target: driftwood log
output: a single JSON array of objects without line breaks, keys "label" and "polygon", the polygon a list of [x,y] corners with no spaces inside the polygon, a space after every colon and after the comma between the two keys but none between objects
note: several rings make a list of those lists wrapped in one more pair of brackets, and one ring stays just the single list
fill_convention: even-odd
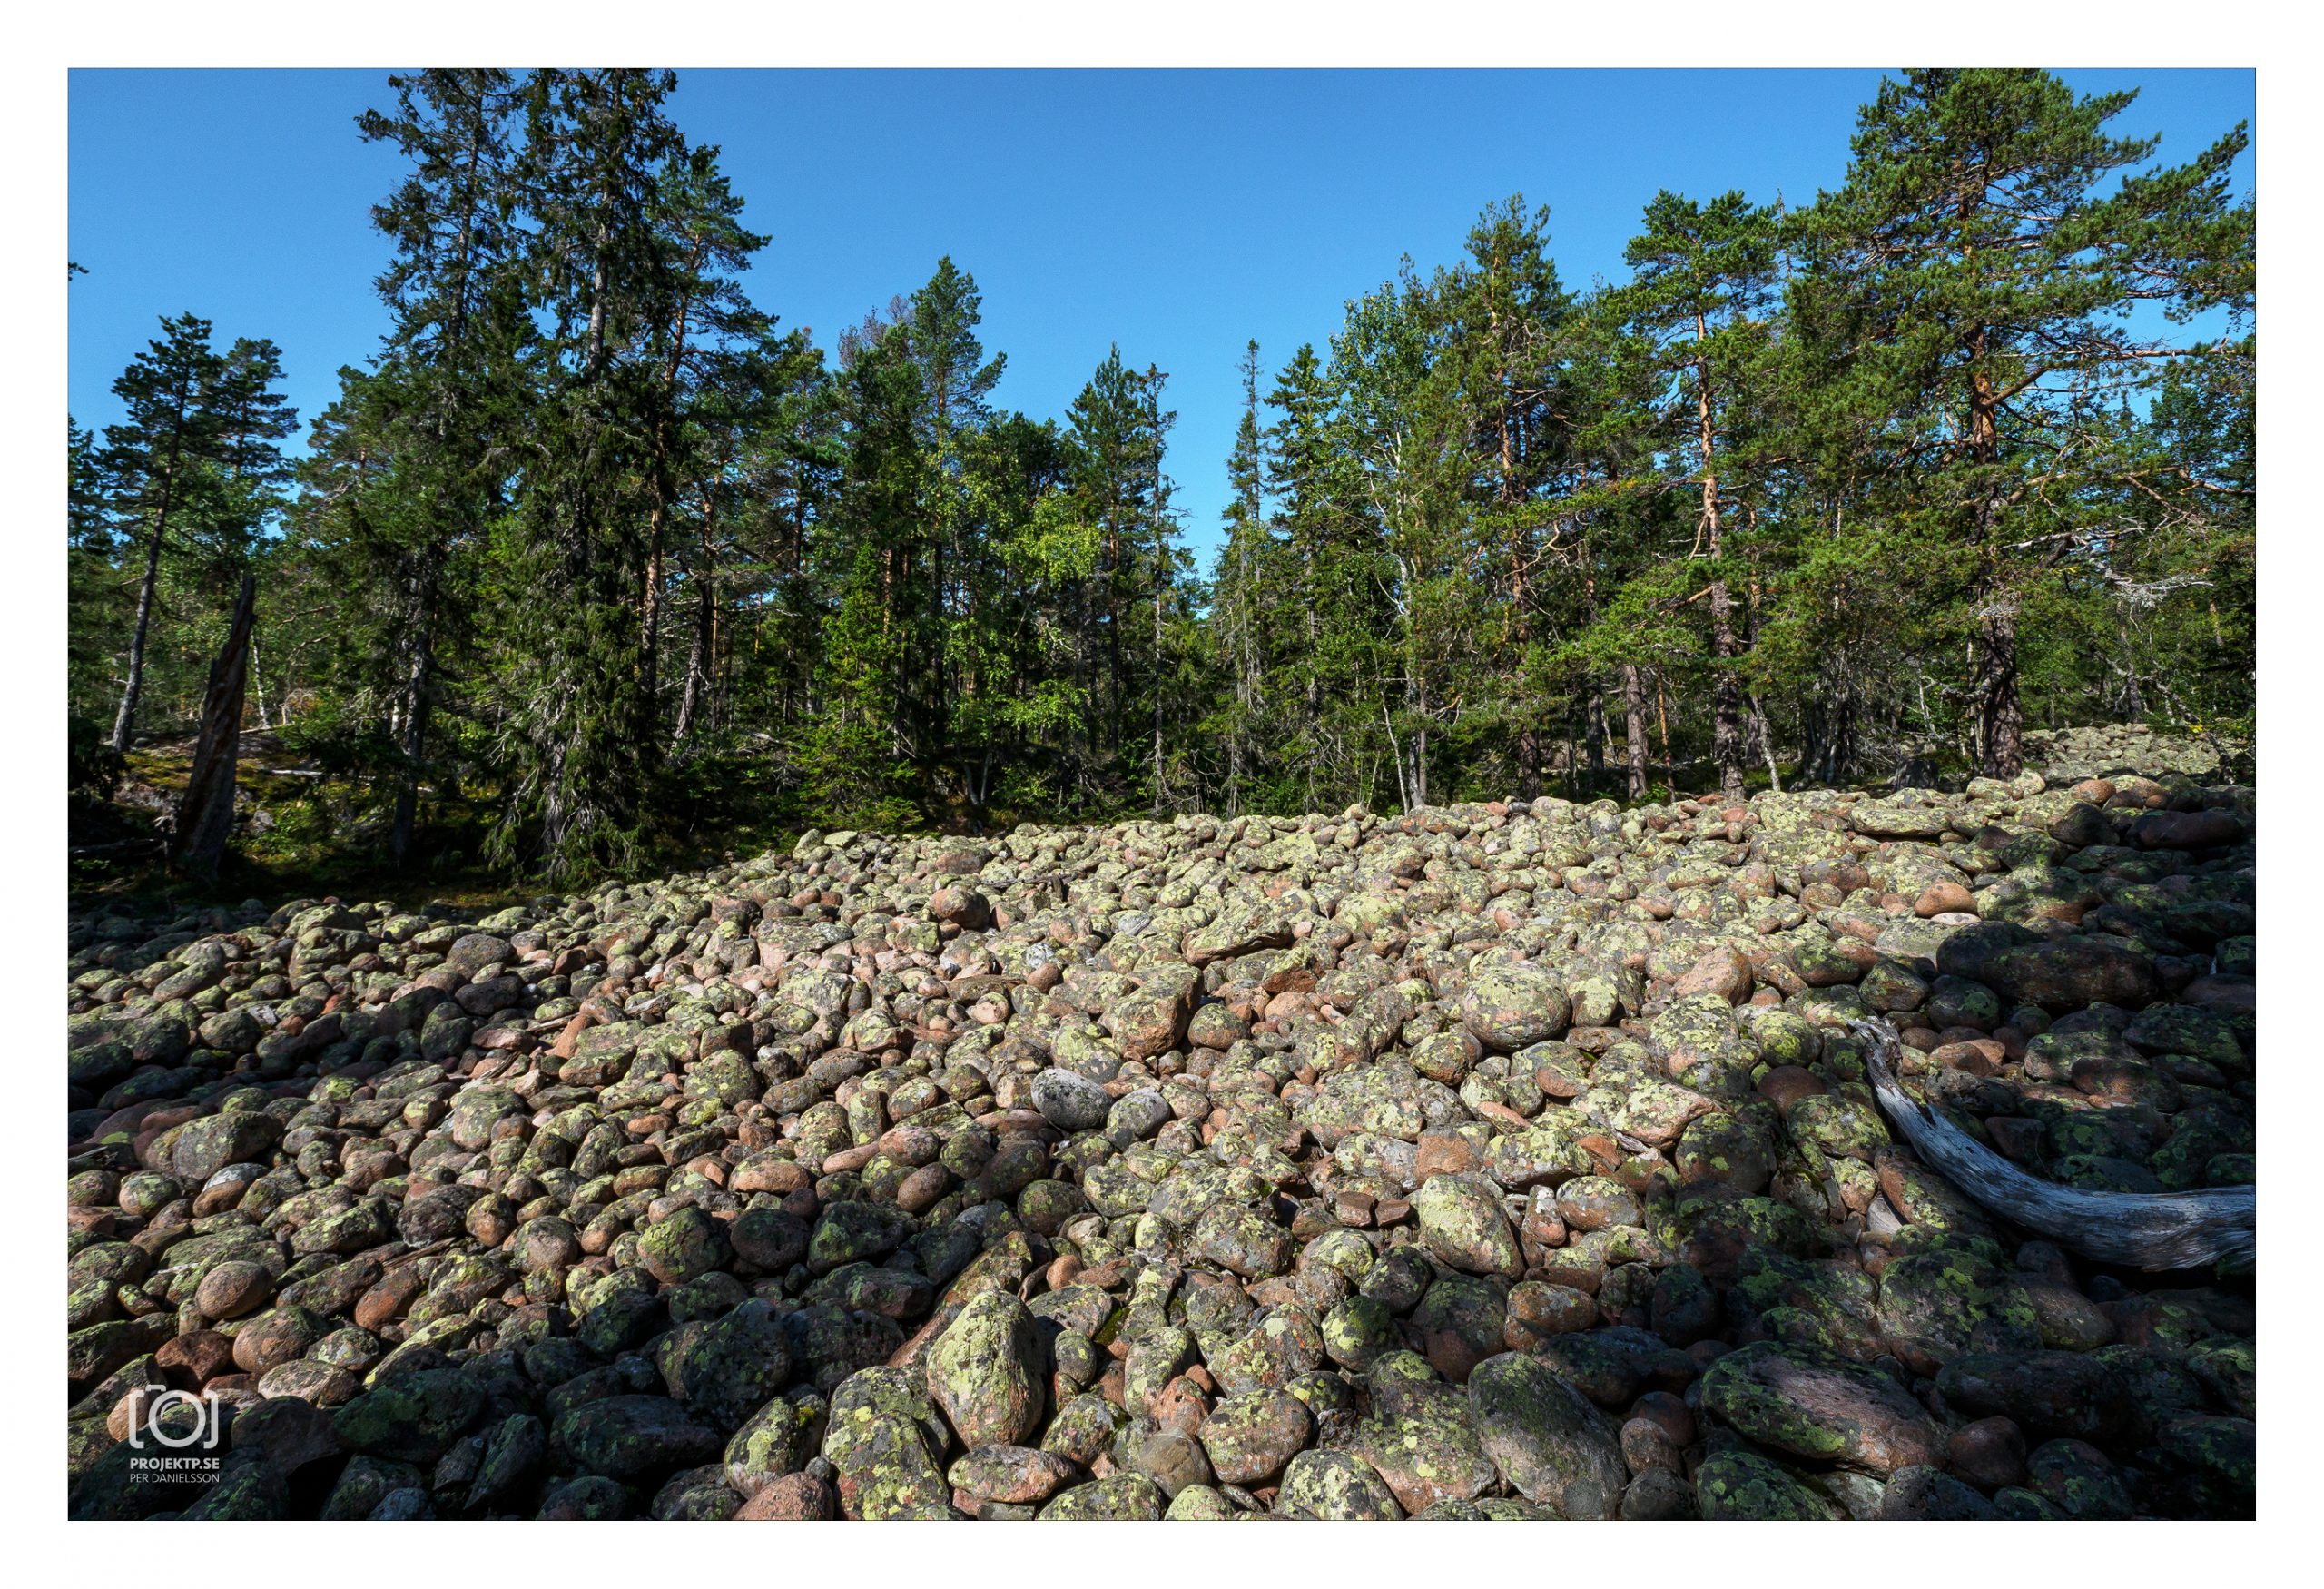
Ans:
[{"label": "driftwood log", "polygon": [[2236,1267],[2250,1266],[2256,1251],[2256,1188],[2246,1186],[2165,1193],[2131,1193],[2088,1190],[2043,1180],[2022,1170],[1904,1091],[1896,1077],[1900,1038],[1891,1023],[1878,1019],[1850,1022],[1851,1029],[1867,1043],[1867,1071],[1879,1103],[1921,1159],[1980,1206],[2092,1260],[2149,1271],[2192,1268],[2228,1259]]}]

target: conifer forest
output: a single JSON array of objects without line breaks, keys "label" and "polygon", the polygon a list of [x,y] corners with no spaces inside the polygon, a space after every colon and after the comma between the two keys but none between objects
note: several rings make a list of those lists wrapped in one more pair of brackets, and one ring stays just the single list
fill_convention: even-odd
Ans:
[{"label": "conifer forest", "polygon": [[[1008,350],[986,344],[974,260],[942,257],[826,350],[743,290],[741,273],[760,246],[719,159],[671,119],[666,72],[441,70],[390,78],[350,136],[398,151],[407,174],[375,203],[390,332],[350,358],[328,410],[291,412],[273,343],[218,338],[195,304],[164,315],[113,388],[126,417],[70,436],[70,723],[76,830],[97,858],[143,855],[131,813],[103,808],[147,750],[191,741],[247,577],[253,589],[241,721],[309,781],[289,790],[311,852],[423,878],[432,866],[567,883],[809,824],[989,833],[1021,820],[1412,809],[1466,798],[1598,798],[2017,773],[2027,732],[2111,720],[2248,733],[2253,708],[2254,204],[2229,181],[2242,126],[2177,165],[2124,130],[2131,95],[2082,96],[2039,70],[1910,71],[1862,107],[1841,186],[1775,206],[1728,193],[1641,193],[1624,278],[1583,288],[1560,275],[1551,215],[1515,193],[1484,202],[1452,265],[1384,271],[1322,346],[1249,349],[1239,370],[1159,371],[1127,324],[1064,412],[1029,416],[991,400]],[[1239,380],[1243,412],[1215,557],[1197,558],[1164,455],[1176,386]]]}]

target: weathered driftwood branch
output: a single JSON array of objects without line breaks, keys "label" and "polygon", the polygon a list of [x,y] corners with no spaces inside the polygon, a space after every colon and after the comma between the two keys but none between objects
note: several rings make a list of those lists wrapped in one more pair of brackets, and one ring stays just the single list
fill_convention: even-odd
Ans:
[{"label": "weathered driftwood branch", "polygon": [[2093,1260],[2152,1271],[2192,1268],[2228,1258],[2243,1267],[2254,1262],[2256,1247],[2256,1188],[2248,1186],[2154,1194],[2093,1191],[2046,1181],[2029,1174],[1905,1092],[1896,1077],[1900,1039],[1886,1020],[1851,1021],[1850,1026],[1867,1044],[1866,1067],[1878,1101],[1924,1161],[1986,1209]]}]

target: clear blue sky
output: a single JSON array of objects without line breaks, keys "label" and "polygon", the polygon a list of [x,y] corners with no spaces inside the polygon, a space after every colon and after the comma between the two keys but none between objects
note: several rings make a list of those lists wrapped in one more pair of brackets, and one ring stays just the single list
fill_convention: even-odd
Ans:
[{"label": "clear blue sky", "polygon": [[[1382,281],[1407,252],[1423,268],[1453,259],[1477,211],[1512,192],[1551,207],[1554,254],[1570,286],[1621,274],[1621,247],[1656,190],[1803,199],[1842,178],[1855,112],[1880,80],[1872,71],[1177,72],[746,71],[683,73],[673,115],[692,139],[717,143],[752,227],[772,237],[748,282],[759,304],[831,347],[839,330],[922,282],[949,252],[983,289],[986,345],[1009,356],[998,400],[1036,416],[1059,416],[1113,341],[1134,365],[1159,364],[1179,419],[1167,460],[1193,545],[1214,548],[1240,396],[1236,370],[1246,339],[1256,336],[1270,371],[1305,340],[1324,343],[1346,300]],[[77,70],[69,85],[70,254],[92,272],[70,287],[69,406],[84,426],[118,418],[108,385],[166,314],[190,310],[213,320],[220,337],[271,336],[283,349],[290,396],[308,420],[333,397],[338,368],[369,357],[386,321],[370,285],[387,253],[368,213],[401,170],[393,150],[361,143],[352,118],[389,98],[382,71]],[[2162,135],[2162,157],[2184,160],[2253,110],[2250,71],[2066,72],[2077,90],[2142,89],[2118,132]]]}]

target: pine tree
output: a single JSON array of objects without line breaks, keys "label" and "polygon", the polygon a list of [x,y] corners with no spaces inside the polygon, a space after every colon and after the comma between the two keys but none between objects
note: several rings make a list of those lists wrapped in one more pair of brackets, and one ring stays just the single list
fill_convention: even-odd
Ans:
[{"label": "pine tree", "polygon": [[[1640,606],[1631,584],[1656,568],[1669,528],[1669,494],[1639,489],[1657,460],[1657,377],[1649,346],[1627,324],[1617,290],[1602,289],[1584,299],[1562,322],[1555,350],[1560,370],[1553,425],[1564,472],[1558,505],[1561,557],[1572,611],[1568,634],[1553,654],[1553,666],[1590,704],[1583,728],[1612,740],[1618,716],[1624,794],[1633,804],[1646,799],[1649,788],[1647,710],[1649,677],[1675,649],[1667,622],[1667,604]],[[1610,684],[1618,711],[1610,715],[1600,702]],[[1596,760],[1607,757],[1603,741],[1596,748]]]},{"label": "pine tree", "polygon": [[737,602],[776,617],[777,646],[755,648],[763,665],[745,686],[784,729],[803,712],[822,614],[811,597],[815,578],[808,537],[822,524],[840,462],[836,396],[819,351],[799,330],[723,359],[694,397],[677,514],[685,532],[678,562],[681,587],[673,599],[690,607],[681,692],[671,736],[674,746],[687,746],[705,725],[723,726],[729,670],[721,666],[721,652],[729,653]]},{"label": "pine tree", "polygon": [[656,291],[663,301],[648,317],[648,350],[657,368],[643,393],[650,498],[641,613],[644,691],[648,712],[658,705],[667,539],[684,476],[693,471],[690,456],[729,415],[734,390],[753,380],[754,367],[782,363],[792,350],[775,333],[773,320],[752,305],[736,275],[768,240],[740,225],[741,202],[716,166],[716,148],[694,148],[671,160],[662,171],[655,197],[661,252]]},{"label": "pine tree", "polygon": [[1750,431],[1757,385],[1768,380],[1769,321],[1775,288],[1776,241],[1773,216],[1732,191],[1703,205],[1665,191],[1647,205],[1643,232],[1628,244],[1624,257],[1637,274],[1620,294],[1621,311],[1649,347],[1666,388],[1658,455],[1700,495],[1688,560],[1702,562],[1710,635],[1713,757],[1723,798],[1743,799],[1747,762],[1743,684],[1728,542],[1735,520],[1751,507]]},{"label": "pine tree", "polygon": [[2161,337],[2139,334],[2123,315],[2134,303],[2155,302],[2180,318],[2215,305],[2248,306],[2252,288],[2252,210],[2228,192],[2230,163],[2249,141],[2240,126],[2181,167],[2146,169],[2157,141],[2109,135],[2105,126],[2131,106],[2132,92],[2080,97],[2051,74],[2028,69],[1921,70],[1887,83],[1860,114],[1846,184],[1819,200],[1809,216],[1798,318],[1900,514],[1945,544],[1961,568],[1977,660],[1973,689],[1978,752],[1990,775],[2014,775],[2022,762],[2018,619],[2027,587],[2073,533],[2051,522],[2089,472],[2079,460],[2108,395],[2141,386],[2174,350]]},{"label": "pine tree", "polygon": [[125,755],[133,743],[162,562],[172,534],[214,511],[220,483],[214,468],[222,428],[216,404],[227,365],[211,346],[211,322],[189,313],[162,321],[162,335],[134,359],[111,389],[126,410],[123,421],[105,430],[105,467],[113,485],[110,508],[133,555],[142,543],[144,559],[120,699],[109,739],[114,755]]},{"label": "pine tree", "polygon": [[1460,726],[1479,659],[1475,617],[1480,604],[1471,432],[1459,360],[1443,355],[1452,301],[1442,281],[1423,283],[1408,267],[1402,277],[1356,301],[1333,343],[1330,376],[1338,422],[1335,430],[1359,495],[1364,539],[1390,606],[1389,646],[1373,681],[1404,807],[1413,811],[1431,804],[1431,776],[1444,737]]},{"label": "pine tree", "polygon": [[[389,332],[316,421],[290,498],[279,351],[182,316],[123,375],[123,424],[66,437],[74,791],[102,794],[136,728],[202,715],[212,754],[237,731],[232,587],[256,575],[246,683],[259,721],[356,794],[350,837],[404,864],[450,857],[464,792],[497,810],[484,857],[497,869],[578,881],[730,822],[950,826],[1212,809],[1275,814],[1543,794],[1671,793],[1705,765],[1728,799],[1756,777],[1836,782],[2012,769],[2023,725],[2110,715],[2247,725],[2254,706],[2252,206],[2228,188],[2240,129],[2183,166],[2152,168],[2152,141],[2109,134],[2128,97],[2080,99],[2039,72],[1920,72],[1887,84],[1862,115],[1846,183],[1804,212],[1657,196],[1620,281],[1569,295],[1551,257],[1546,213],[1513,198],[1486,207],[1443,269],[1412,267],[1347,304],[1327,350],[1303,345],[1263,387],[1256,343],[1246,350],[1218,558],[1199,578],[1179,544],[1163,372],[1111,349],[1062,415],[1006,411],[976,281],[953,257],[823,354],[743,290],[758,238],[719,165],[670,121],[668,73],[454,70],[399,75],[360,130],[409,162],[379,209]],[[2171,329],[2224,308],[2226,334]]]}]

